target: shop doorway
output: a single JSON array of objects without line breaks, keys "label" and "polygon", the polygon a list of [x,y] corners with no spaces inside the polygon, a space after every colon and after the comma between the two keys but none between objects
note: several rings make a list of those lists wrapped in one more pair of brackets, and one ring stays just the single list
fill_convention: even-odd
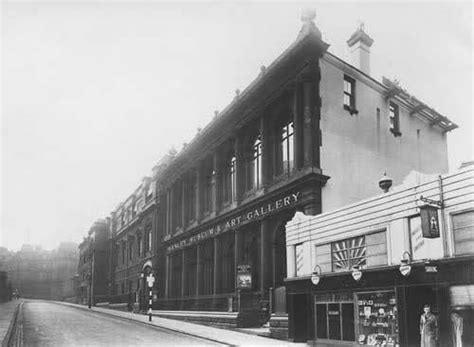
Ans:
[{"label": "shop doorway", "polygon": [[407,341],[407,346],[414,347],[420,346],[420,335],[419,331],[420,327],[420,317],[423,312],[423,306],[426,304],[430,304],[434,313],[440,316],[440,308],[438,305],[439,302],[437,292],[433,286],[414,286],[412,287],[407,287],[405,292],[406,294],[405,306],[406,314],[406,325],[405,325]]},{"label": "shop doorway", "polygon": [[312,313],[309,311],[311,305],[309,300],[309,296],[305,294],[294,294],[296,295],[291,295],[292,307],[293,324],[292,325],[293,334],[292,335],[294,342],[305,342],[311,338],[309,328],[309,315]]}]

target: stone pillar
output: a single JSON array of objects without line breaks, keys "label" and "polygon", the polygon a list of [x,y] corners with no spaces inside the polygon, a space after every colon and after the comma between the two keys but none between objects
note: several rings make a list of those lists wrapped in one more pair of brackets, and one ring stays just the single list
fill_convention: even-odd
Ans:
[{"label": "stone pillar", "polygon": [[196,255],[197,259],[196,260],[196,284],[195,282],[196,288],[196,295],[199,295],[200,293],[200,286],[201,272],[202,274],[201,267],[201,245],[199,244],[195,247],[197,247]]},{"label": "stone pillar", "polygon": [[272,257],[271,250],[272,252],[271,243],[271,223],[267,220],[263,220],[260,224],[260,281],[259,285],[261,293],[265,293],[272,284]]},{"label": "stone pillar", "polygon": [[266,187],[271,184],[272,169],[271,160],[272,149],[271,146],[270,127],[268,114],[267,116],[266,114],[261,117],[260,122],[260,130],[262,145],[262,187]]},{"label": "stone pillar", "polygon": [[[237,272],[237,267],[240,262],[241,262],[242,256],[242,244],[243,238],[242,231],[237,229],[236,229],[234,233],[234,277],[236,280]],[[237,283],[235,280],[235,284],[237,287]]]},{"label": "stone pillar", "polygon": [[294,151],[295,165],[296,169],[300,169],[304,163],[304,157],[303,134],[303,121],[302,98],[302,87],[301,83],[296,83],[294,92],[293,105],[293,114],[294,134],[293,138],[294,144]]},{"label": "stone pillar", "polygon": [[291,278],[296,277],[296,258],[295,249],[294,245],[288,245],[287,248],[287,278]]},{"label": "stone pillar", "polygon": [[185,251],[183,248],[182,252],[181,263],[182,264],[181,269],[181,297],[184,297],[186,280],[185,279],[185,268],[186,262],[185,255]]},{"label": "stone pillar", "polygon": [[238,135],[236,135],[234,144],[235,148],[236,166],[236,200],[239,204],[241,202],[245,187],[245,166],[243,148],[243,143],[242,138]]},{"label": "stone pillar", "polygon": [[214,256],[213,283],[213,294],[217,294],[219,289],[218,287],[220,271],[219,270],[220,266],[219,265],[220,259],[219,254],[220,256],[220,247],[219,249],[220,244],[219,240],[216,236],[214,239]]},{"label": "stone pillar", "polygon": [[170,282],[171,277],[170,270],[171,272],[170,260],[170,256],[168,255],[166,255],[165,272],[166,270],[165,277],[165,298],[168,298],[169,296]]}]

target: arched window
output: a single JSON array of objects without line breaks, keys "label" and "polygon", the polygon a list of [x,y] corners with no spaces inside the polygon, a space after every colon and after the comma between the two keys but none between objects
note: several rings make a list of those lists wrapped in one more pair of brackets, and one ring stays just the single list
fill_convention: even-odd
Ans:
[{"label": "arched window", "polygon": [[227,157],[224,169],[223,180],[223,201],[227,203],[232,203],[236,198],[236,156],[232,153]]},{"label": "arched window", "polygon": [[280,144],[279,148],[281,155],[281,172],[288,174],[294,169],[294,141],[293,143],[294,130],[293,121],[285,124],[280,130]]},{"label": "arched window", "polygon": [[249,188],[258,188],[261,186],[262,174],[262,144],[261,137],[259,134],[256,139],[253,143],[251,150],[251,154],[249,172]]}]

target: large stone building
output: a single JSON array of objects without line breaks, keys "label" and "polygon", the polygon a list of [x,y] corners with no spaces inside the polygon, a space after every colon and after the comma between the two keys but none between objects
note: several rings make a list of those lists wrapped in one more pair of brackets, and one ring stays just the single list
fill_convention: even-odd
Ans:
[{"label": "large stone building", "polygon": [[156,288],[158,296],[153,308],[169,311],[228,311],[236,325],[254,325],[267,320],[275,307],[286,308],[285,282],[287,277],[287,241],[285,225],[298,211],[307,215],[318,215],[379,193],[378,181],[385,172],[397,185],[414,169],[426,174],[447,172],[447,154],[446,133],[457,126],[397,85],[385,78],[381,83],[370,76],[370,48],[373,41],[361,27],[348,40],[355,61],[351,65],[328,52],[328,47],[314,23],[314,13],[304,13],[303,26],[296,40],[268,67],[262,67],[258,76],[245,90],[236,92],[234,100],[203,129],[179,153],[168,156],[155,170],[151,179],[145,179],[135,192],[112,213],[112,283],[114,296],[139,303],[145,285],[140,279],[145,266],[150,263],[157,277]]},{"label": "large stone building", "polygon": [[9,259],[7,264],[8,276],[13,289],[17,291],[22,297],[43,299],[64,300],[74,297],[74,288],[72,284],[72,279],[76,273],[78,254],[77,244],[69,242],[64,242],[59,245],[59,247],[51,251],[44,250],[39,247],[35,247],[28,245],[24,245],[20,251],[14,253]]}]

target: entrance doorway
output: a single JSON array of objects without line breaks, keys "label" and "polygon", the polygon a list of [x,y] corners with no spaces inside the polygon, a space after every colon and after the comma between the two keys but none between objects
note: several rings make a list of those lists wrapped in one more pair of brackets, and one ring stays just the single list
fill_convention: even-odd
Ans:
[{"label": "entrance doorway", "polygon": [[425,304],[429,304],[433,313],[437,315],[439,320],[439,332],[440,337],[445,330],[444,313],[446,309],[446,304],[443,300],[443,294],[441,288],[437,288],[436,286],[415,286],[411,287],[407,287],[405,292],[406,294],[405,306],[406,314],[406,325],[405,325],[407,341],[407,346],[411,346],[416,347],[420,346],[420,319]]},{"label": "entrance doorway", "polygon": [[294,342],[305,342],[313,338],[313,336],[310,329],[311,325],[311,316],[312,316],[310,299],[309,295],[305,294],[295,294],[290,296],[290,315],[293,317],[289,319],[292,323],[290,329],[290,335],[293,339]]}]

